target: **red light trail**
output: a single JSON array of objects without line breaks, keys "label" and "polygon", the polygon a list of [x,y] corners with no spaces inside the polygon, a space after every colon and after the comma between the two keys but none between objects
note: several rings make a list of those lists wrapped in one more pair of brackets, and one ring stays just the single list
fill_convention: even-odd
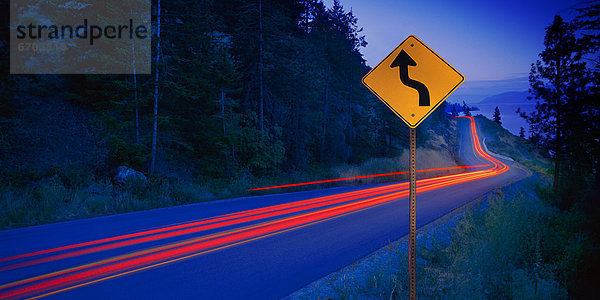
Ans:
[{"label": "red light trail", "polygon": [[[291,187],[324,183],[343,181],[358,179],[380,177],[407,174],[410,172],[406,171],[401,171],[403,172],[398,172],[379,174],[358,176],[354,177],[343,178],[314,181],[310,182],[298,183],[283,185],[274,186],[249,189],[249,191],[254,191],[272,189]],[[440,168],[417,170],[417,173],[448,170],[465,169],[471,168],[490,167],[490,163],[485,165],[461,166]]]},{"label": "red light trail", "polygon": [[[404,182],[360,190],[243,211],[140,232],[17,255],[0,259],[0,271],[5,272],[52,262],[125,247],[136,246],[151,242],[165,241],[163,245],[151,247],[121,255],[109,257],[89,263],[7,283],[0,283],[0,298],[5,299],[34,297],[39,298],[82,286],[188,258],[315,224],[389,203],[405,200],[408,195],[408,183]],[[481,149],[473,117],[466,117],[470,119],[474,151],[491,164],[463,167],[459,168],[491,167],[487,169],[418,180],[417,184],[419,193],[425,192],[453,185],[495,176],[506,171],[510,168]],[[381,176],[386,176],[404,173],[400,172],[339,179],[308,183],[294,184],[289,186]],[[446,170],[452,168],[421,170],[421,171]],[[259,188],[262,189],[286,187],[284,186]]]}]

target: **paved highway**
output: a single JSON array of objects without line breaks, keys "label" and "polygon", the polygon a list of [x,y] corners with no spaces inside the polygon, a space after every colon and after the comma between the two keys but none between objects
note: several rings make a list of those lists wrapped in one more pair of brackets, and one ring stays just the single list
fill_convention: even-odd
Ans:
[{"label": "paved highway", "polygon": [[[336,188],[302,192],[239,198],[11,230],[0,232],[0,299],[45,297],[62,299],[155,298],[240,299],[275,299],[283,297],[311,282],[356,261],[390,242],[408,234],[408,182]],[[464,173],[418,180],[417,227],[422,226],[446,214],[494,188],[524,178],[528,173],[510,162],[497,159],[484,152],[481,146],[482,137],[471,118],[460,118],[461,144],[459,154],[463,164],[490,166],[473,168]]]}]

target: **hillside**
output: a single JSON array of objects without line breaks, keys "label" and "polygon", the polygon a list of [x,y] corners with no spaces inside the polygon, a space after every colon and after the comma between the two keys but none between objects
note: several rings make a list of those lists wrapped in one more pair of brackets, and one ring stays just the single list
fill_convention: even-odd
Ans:
[{"label": "hillside", "polygon": [[484,100],[485,98],[504,93],[508,91],[521,91],[529,89],[529,82],[527,77],[517,77],[519,78],[514,78],[502,80],[473,80],[475,81],[468,80],[454,93],[448,98],[448,102],[460,102],[465,101],[469,103],[478,103]]},{"label": "hillside", "polygon": [[542,152],[528,141],[513,134],[503,127],[499,126],[495,123],[483,116],[479,116],[475,118],[478,125],[486,139],[486,145],[490,151],[509,157],[519,162],[538,173],[547,175],[551,173],[551,164],[548,157],[545,157]]}]

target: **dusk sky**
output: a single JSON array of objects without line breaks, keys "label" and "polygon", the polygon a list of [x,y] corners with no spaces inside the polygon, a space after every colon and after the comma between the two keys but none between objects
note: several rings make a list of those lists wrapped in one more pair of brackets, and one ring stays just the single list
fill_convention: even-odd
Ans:
[{"label": "dusk sky", "polygon": [[[570,0],[513,0],[491,1],[463,0],[448,1],[438,0],[405,1],[389,0],[341,0],[342,4],[346,10],[352,10],[359,20],[359,27],[363,27],[368,45],[362,52],[369,65],[373,67],[409,35],[415,35],[445,59],[464,75],[467,81],[496,80],[511,79],[528,76],[531,63],[538,59],[538,53],[542,51],[545,29],[552,21],[556,13],[568,18],[576,14],[570,8],[582,1]],[[333,0],[325,0],[326,6],[331,7]]]}]

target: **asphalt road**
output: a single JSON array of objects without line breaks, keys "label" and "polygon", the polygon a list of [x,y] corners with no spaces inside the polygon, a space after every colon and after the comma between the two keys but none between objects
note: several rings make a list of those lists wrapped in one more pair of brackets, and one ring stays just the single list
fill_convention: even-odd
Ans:
[{"label": "asphalt road", "polygon": [[[267,299],[281,298],[311,282],[356,261],[388,243],[408,234],[408,184],[398,183],[336,188],[312,191],[232,199],[11,230],[0,232],[0,299],[37,297],[87,299],[128,298]],[[419,180],[417,202],[417,227],[423,226],[495,188],[523,178],[528,174],[512,162],[498,160],[483,152],[480,145],[483,136],[476,134],[473,119],[461,118],[458,123],[461,134],[460,158],[464,164],[473,165],[489,164],[491,166],[468,169],[465,173],[437,178]]]}]

